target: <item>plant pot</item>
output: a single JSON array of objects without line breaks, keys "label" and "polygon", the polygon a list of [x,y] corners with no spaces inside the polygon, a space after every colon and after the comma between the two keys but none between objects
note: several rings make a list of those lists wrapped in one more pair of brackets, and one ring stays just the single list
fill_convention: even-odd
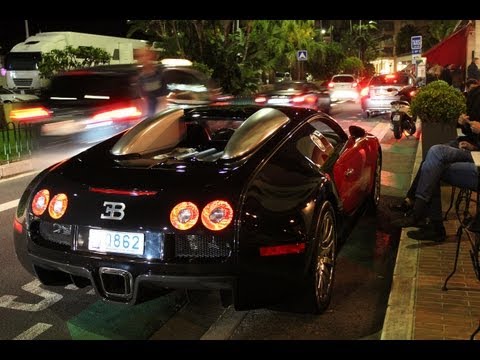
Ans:
[{"label": "plant pot", "polygon": [[432,123],[422,123],[422,156],[423,160],[425,160],[427,152],[433,145],[440,144],[444,144],[452,140],[456,139],[457,135],[456,124]]}]

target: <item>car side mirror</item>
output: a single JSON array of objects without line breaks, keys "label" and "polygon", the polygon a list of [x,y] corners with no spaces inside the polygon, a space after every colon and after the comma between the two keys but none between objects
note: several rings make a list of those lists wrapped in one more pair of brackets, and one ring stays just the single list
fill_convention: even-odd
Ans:
[{"label": "car side mirror", "polygon": [[356,139],[359,138],[364,137],[366,133],[366,131],[362,128],[358,126],[354,125],[350,125],[352,126],[349,126],[349,132],[352,137]]}]

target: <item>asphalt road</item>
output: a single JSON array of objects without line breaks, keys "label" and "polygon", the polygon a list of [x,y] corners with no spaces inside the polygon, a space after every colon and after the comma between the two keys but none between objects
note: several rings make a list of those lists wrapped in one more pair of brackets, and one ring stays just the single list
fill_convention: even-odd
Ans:
[{"label": "asphalt road", "polygon": [[[73,286],[61,287],[44,287],[22,268],[15,257],[12,238],[12,222],[15,210],[14,203],[35,174],[29,174],[0,182],[0,236],[2,242],[0,284],[0,339],[201,339],[224,311],[215,292],[173,292],[154,300],[132,307],[103,302],[93,292],[91,287],[80,289]],[[391,197],[382,198],[380,211],[378,217],[363,217],[351,237],[340,251],[333,299],[329,310],[320,316],[302,315],[270,309],[264,309],[239,313],[231,312],[237,320],[235,326],[225,338],[238,339],[344,339],[377,338],[382,326],[390,285],[399,234],[381,226],[384,208]],[[334,106],[332,114],[346,130],[351,124],[357,124],[388,139],[392,135],[382,123],[389,123],[383,116],[362,120],[359,104],[345,103]],[[39,170],[81,150],[81,148],[59,146],[55,148],[46,149],[44,153],[35,157],[35,167]],[[228,316],[223,314],[223,320]]]}]

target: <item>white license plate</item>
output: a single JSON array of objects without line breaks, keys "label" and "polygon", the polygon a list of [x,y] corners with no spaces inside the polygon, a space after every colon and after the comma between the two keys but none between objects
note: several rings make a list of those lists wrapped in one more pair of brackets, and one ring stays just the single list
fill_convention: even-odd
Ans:
[{"label": "white license plate", "polygon": [[143,255],[144,251],[144,233],[124,232],[95,229],[89,229],[89,236],[88,249],[90,250],[109,253],[118,253],[136,255]]},{"label": "white license plate", "polygon": [[399,114],[397,114],[393,116],[393,121],[400,121],[401,117]]},{"label": "white license plate", "polygon": [[270,104],[285,104],[289,103],[289,99],[287,98],[272,98],[274,99],[269,99],[268,102]]}]

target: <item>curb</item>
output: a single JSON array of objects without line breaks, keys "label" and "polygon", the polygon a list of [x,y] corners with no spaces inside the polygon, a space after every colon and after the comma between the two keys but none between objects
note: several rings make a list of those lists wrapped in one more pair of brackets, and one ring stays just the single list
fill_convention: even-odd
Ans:
[{"label": "curb", "polygon": [[236,311],[231,304],[224,312],[220,317],[205,333],[199,340],[229,340],[235,330],[245,317],[249,311]]},{"label": "curb", "polygon": [[8,178],[16,175],[34,170],[33,163],[31,159],[27,159],[29,160],[23,160],[10,163],[3,165],[0,166],[0,179]]},{"label": "curb", "polygon": [[[419,248],[411,245],[417,243],[407,236],[407,232],[411,228],[403,228],[401,233],[394,271],[392,280],[392,284],[380,340],[413,340],[414,313],[419,252]],[[421,163],[422,159],[422,142],[419,141],[415,158],[412,174],[416,174]],[[412,175],[411,181],[412,183],[414,177]]]}]

